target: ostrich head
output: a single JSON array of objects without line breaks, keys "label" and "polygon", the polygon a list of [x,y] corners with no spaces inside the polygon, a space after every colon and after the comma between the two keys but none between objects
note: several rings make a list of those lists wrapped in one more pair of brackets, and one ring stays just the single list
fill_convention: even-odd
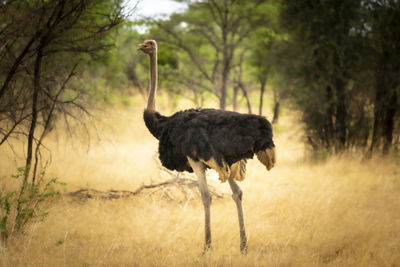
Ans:
[{"label": "ostrich head", "polygon": [[152,54],[156,52],[157,50],[157,44],[155,40],[145,40],[143,43],[139,44],[138,43],[139,49],[140,50],[142,51],[146,54]]}]

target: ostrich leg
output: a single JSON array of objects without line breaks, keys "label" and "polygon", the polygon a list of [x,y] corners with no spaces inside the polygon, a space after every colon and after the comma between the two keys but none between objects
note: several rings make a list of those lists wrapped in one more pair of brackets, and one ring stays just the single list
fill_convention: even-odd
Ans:
[{"label": "ostrich leg", "polygon": [[247,239],[245,229],[243,214],[242,203],[242,196],[243,194],[240,188],[234,180],[233,178],[229,178],[228,181],[233,193],[232,197],[236,204],[238,215],[240,233],[240,237],[241,241],[240,245],[240,249],[243,254],[247,253]]},{"label": "ostrich leg", "polygon": [[202,162],[198,161],[197,162],[193,160],[190,158],[188,158],[190,164],[194,172],[198,178],[198,183],[204,207],[205,213],[205,237],[204,252],[211,248],[211,237],[210,218],[210,214],[211,196],[208,189],[205,172],[205,166]]}]

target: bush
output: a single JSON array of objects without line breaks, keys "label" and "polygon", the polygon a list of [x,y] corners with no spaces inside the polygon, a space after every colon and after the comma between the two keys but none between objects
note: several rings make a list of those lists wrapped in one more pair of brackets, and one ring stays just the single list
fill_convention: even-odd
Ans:
[{"label": "bush", "polygon": [[[39,175],[36,183],[32,183],[24,180],[25,173],[28,168],[26,167],[21,167],[17,169],[17,173],[10,178],[4,177],[1,178],[4,185],[0,190],[0,236],[3,244],[6,245],[7,241],[10,236],[22,233],[29,222],[42,220],[47,216],[48,212],[43,209],[40,205],[46,200],[60,196],[60,186],[65,186],[65,183],[60,182],[56,177],[49,180],[45,179],[46,166]],[[20,181],[20,185],[14,185]],[[13,185],[15,189],[11,189]]]}]

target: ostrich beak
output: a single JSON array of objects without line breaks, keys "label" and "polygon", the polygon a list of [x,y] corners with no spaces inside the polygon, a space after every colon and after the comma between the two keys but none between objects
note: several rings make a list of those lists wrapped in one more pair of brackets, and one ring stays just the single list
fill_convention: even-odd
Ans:
[{"label": "ostrich beak", "polygon": [[143,50],[145,48],[145,44],[143,43],[139,44],[137,44],[138,48],[138,50]]}]

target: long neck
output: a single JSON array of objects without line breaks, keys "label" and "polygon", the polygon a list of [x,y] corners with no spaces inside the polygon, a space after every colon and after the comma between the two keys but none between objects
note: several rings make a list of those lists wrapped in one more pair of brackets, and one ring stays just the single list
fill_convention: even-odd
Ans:
[{"label": "long neck", "polygon": [[147,110],[152,111],[156,111],[156,107],[155,102],[157,87],[157,50],[154,51],[154,52],[150,54],[150,88],[147,106]]}]

